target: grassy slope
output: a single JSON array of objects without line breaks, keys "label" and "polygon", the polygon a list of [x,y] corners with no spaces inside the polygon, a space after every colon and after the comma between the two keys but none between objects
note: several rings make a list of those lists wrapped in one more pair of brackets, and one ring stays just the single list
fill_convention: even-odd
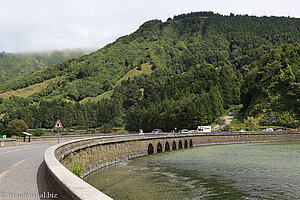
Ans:
[{"label": "grassy slope", "polygon": [[80,101],[80,103],[85,103],[89,101],[96,102],[104,98],[108,98],[109,99],[113,95],[114,88],[117,86],[121,85],[122,81],[128,80],[130,78],[134,78],[132,77],[138,76],[142,74],[151,74],[152,72],[151,68],[152,66],[152,65],[148,63],[143,63],[141,67],[141,70],[138,70],[137,67],[127,72],[123,77],[118,80],[116,84],[113,88],[113,89],[105,92],[100,95],[99,95],[95,97],[88,97]]},{"label": "grassy slope", "polygon": [[41,91],[46,88],[46,87],[52,83],[60,81],[64,77],[58,77],[47,80],[41,83],[35,84],[25,88],[16,90],[15,91],[11,91],[3,93],[0,94],[0,98],[1,97],[5,99],[9,99],[12,96],[17,96],[21,97],[26,98],[32,95]]},{"label": "grassy slope", "polygon": [[[35,84],[25,88],[13,91],[6,92],[0,94],[0,98],[1,97],[5,99],[9,99],[12,96],[17,96],[21,97],[26,98],[45,89],[46,87],[52,83],[60,81],[64,77],[58,77],[47,80],[41,83]],[[114,88],[122,83],[122,81],[127,80],[136,76],[143,74],[151,74],[152,72],[151,67],[153,66],[148,63],[146,63],[142,65],[142,70],[137,70],[137,67],[131,70],[121,78],[117,81],[116,85],[112,88]],[[89,101],[97,102],[103,98],[109,98],[111,97],[113,93],[113,89],[95,97],[89,97],[82,100],[81,103],[85,103]]]}]

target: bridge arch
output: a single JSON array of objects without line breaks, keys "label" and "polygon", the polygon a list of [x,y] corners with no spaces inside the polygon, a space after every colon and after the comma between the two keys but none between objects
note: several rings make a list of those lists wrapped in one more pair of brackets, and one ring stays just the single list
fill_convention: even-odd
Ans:
[{"label": "bridge arch", "polygon": [[170,151],[170,146],[168,141],[166,141],[165,146],[165,151]]},{"label": "bridge arch", "polygon": [[154,154],[154,149],[152,144],[150,143],[148,146],[148,155],[150,155]]},{"label": "bridge arch", "polygon": [[190,140],[189,147],[193,147],[193,142],[191,138]]},{"label": "bridge arch", "polygon": [[179,140],[178,149],[182,149],[182,142],[183,141]]},{"label": "bridge arch", "polygon": [[157,153],[161,153],[162,151],[162,146],[160,142],[157,144]]},{"label": "bridge arch", "polygon": [[172,150],[176,150],[177,149],[176,142],[174,140],[172,143]]},{"label": "bridge arch", "polygon": [[188,148],[188,141],[186,139],[184,142],[184,148]]}]

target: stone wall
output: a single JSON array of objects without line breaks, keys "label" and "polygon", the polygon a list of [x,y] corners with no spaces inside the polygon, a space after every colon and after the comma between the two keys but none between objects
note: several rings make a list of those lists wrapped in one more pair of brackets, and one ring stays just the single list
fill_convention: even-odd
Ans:
[{"label": "stone wall", "polygon": [[225,144],[236,143],[261,142],[288,141],[300,141],[300,132],[289,133],[287,132],[261,132],[259,133],[230,133],[192,134],[167,134],[157,135],[149,134],[147,135],[113,136],[85,139],[77,140],[57,145],[48,149],[45,154],[45,161],[48,174],[48,177],[55,186],[54,191],[62,195],[59,199],[87,199],[100,198],[109,199],[109,197],[99,191],[95,192],[96,189],[86,183],[71,173],[75,163],[84,166],[83,176],[106,165],[150,154],[187,148],[204,145]]}]

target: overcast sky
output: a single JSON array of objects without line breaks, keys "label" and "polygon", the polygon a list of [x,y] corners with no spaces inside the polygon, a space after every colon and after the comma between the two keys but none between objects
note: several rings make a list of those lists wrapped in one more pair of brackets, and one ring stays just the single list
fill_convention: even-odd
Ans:
[{"label": "overcast sky", "polygon": [[95,47],[100,48],[121,36],[132,33],[143,23],[148,20],[157,19],[164,21],[169,17],[185,13],[201,11],[211,11],[222,14],[227,15],[231,12],[235,14],[246,14],[260,16],[287,16],[300,18],[300,0],[146,0],[71,0],[0,0],[0,51],[12,52],[21,51],[30,51],[64,49],[83,47]]}]

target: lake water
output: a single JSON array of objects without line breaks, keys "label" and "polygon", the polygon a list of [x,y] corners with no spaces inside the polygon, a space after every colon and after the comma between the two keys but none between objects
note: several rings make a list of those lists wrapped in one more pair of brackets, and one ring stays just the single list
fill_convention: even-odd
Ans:
[{"label": "lake water", "polygon": [[139,199],[143,200],[148,199],[235,199],[300,199],[300,142],[240,144],[228,145],[204,146],[158,154],[135,159],[115,164],[101,169],[94,172],[84,179],[87,182],[100,190],[114,199]]}]

